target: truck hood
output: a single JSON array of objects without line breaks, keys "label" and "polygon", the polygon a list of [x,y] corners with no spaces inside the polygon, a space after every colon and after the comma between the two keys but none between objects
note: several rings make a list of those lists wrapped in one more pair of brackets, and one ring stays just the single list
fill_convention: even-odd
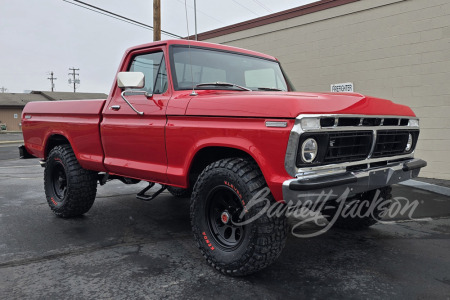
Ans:
[{"label": "truck hood", "polygon": [[415,116],[412,110],[408,107],[403,105],[395,104],[391,101],[362,95],[355,93],[311,93],[289,92],[276,92],[218,91],[207,91],[199,90],[198,96],[192,97],[186,111],[186,115],[199,116],[223,116],[246,117],[281,118],[294,118],[301,114],[351,114]]}]

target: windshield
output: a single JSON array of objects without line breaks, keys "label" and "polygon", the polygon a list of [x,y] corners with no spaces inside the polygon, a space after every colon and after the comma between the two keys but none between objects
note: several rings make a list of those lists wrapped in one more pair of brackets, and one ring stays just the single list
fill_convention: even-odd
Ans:
[{"label": "windshield", "polygon": [[274,61],[236,53],[226,52],[209,49],[179,46],[172,47],[171,55],[172,61],[172,71],[175,90],[188,90],[193,88],[198,89],[202,89],[239,90],[244,91],[249,89],[257,91],[288,91],[288,84],[278,62]]}]

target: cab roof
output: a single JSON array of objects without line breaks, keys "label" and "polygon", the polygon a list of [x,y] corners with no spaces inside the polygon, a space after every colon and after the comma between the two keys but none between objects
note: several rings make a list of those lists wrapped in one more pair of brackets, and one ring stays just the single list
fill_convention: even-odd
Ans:
[{"label": "cab roof", "polygon": [[135,50],[140,50],[144,48],[148,48],[156,46],[161,46],[182,45],[196,47],[201,47],[229,51],[260,57],[267,59],[278,61],[275,57],[266,54],[241,48],[224,45],[212,43],[195,41],[191,40],[178,39],[176,40],[166,40],[149,43],[135,46],[127,49],[126,54]]}]

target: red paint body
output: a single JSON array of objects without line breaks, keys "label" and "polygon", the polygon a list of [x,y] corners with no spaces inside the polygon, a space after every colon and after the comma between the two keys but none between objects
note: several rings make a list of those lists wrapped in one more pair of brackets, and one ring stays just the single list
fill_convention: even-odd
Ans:
[{"label": "red paint body", "polygon": [[[190,96],[190,91],[177,91],[173,90],[170,60],[166,59],[169,86],[166,93],[148,98],[142,95],[126,97],[137,109],[144,112],[143,116],[137,115],[120,97],[121,90],[114,81],[109,97],[105,100],[62,101],[52,102],[33,102],[26,105],[22,115],[22,126],[26,149],[34,156],[46,159],[48,152],[48,141],[52,135],[64,136],[70,143],[81,166],[88,169],[186,188],[189,184],[188,175],[194,156],[204,147],[225,147],[241,150],[252,156],[261,169],[269,187],[277,201],[282,199],[281,184],[290,177],[286,172],[284,164],[288,139],[296,117],[300,114],[347,114],[415,116],[410,108],[392,103],[391,101],[368,97],[358,94],[307,93],[293,92],[264,92],[200,90],[197,96]],[[133,56],[157,49],[164,51],[165,57],[169,57],[169,46],[173,44],[188,44],[185,40],[157,42],[132,48],[126,51],[118,71],[126,71]],[[243,53],[274,60],[271,56],[237,48],[191,41],[192,45]],[[282,120],[288,123],[287,128],[267,128],[264,123],[269,120]],[[113,105],[121,105],[120,111],[108,109]]]}]

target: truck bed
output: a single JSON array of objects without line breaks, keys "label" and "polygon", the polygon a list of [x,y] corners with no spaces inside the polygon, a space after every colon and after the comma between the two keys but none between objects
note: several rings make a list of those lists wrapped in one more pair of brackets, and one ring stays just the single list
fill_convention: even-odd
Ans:
[{"label": "truck bed", "polygon": [[101,121],[101,113],[106,101],[105,99],[97,100],[81,100],[59,101],[31,102],[26,105],[22,114],[22,126],[26,150],[32,155],[46,160],[48,153],[48,147],[50,143],[57,143],[62,139],[67,139],[70,143],[80,164],[84,168],[99,171],[104,171],[103,162],[103,153],[100,135],[99,125]]}]

